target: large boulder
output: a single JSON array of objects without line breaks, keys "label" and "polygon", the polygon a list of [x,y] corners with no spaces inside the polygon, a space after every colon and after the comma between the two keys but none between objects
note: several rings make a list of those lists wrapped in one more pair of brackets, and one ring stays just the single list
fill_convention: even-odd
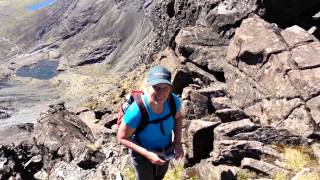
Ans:
[{"label": "large boulder", "polygon": [[192,164],[198,163],[202,159],[208,158],[210,153],[213,149],[213,143],[214,137],[213,132],[214,128],[221,122],[213,122],[198,120],[192,120],[187,122],[187,126],[184,134],[186,141],[187,149],[186,156],[189,163]]},{"label": "large boulder", "polygon": [[263,143],[256,141],[248,141],[228,140],[222,140],[218,141],[214,141],[214,149],[212,153],[212,159],[214,164],[232,164],[238,166],[240,166],[241,162],[244,157],[249,157],[255,159],[260,159],[261,154],[262,155],[268,155],[274,157],[280,157],[279,153],[275,150],[267,145],[264,145]]},{"label": "large boulder", "polygon": [[262,172],[268,175],[274,175],[278,173],[289,174],[289,171],[283,168],[277,166],[260,160],[260,161],[255,159],[249,158],[244,158],[241,162],[241,167],[252,169],[257,171],[258,172]]},{"label": "large boulder", "polygon": [[[308,100],[316,97],[319,93],[319,68],[318,68],[320,56],[317,50],[319,45],[319,41],[302,28],[295,26],[286,29],[282,31],[275,26],[261,19],[257,15],[244,20],[236,31],[235,35],[231,41],[228,50],[226,61],[233,66],[226,65],[224,69],[229,92],[233,103],[242,109],[252,119],[258,120],[263,126],[271,126],[277,129],[283,128],[289,130],[292,135],[300,136],[305,138],[313,134],[318,134],[315,122],[311,114],[316,112],[314,107],[312,113],[306,108]],[[310,100],[310,107],[314,106]]]},{"label": "large boulder", "polygon": [[57,153],[60,158],[69,161],[83,153],[87,149],[86,145],[96,141],[90,129],[79,117],[72,113],[66,110],[63,103],[59,103],[61,104],[51,105],[49,111],[42,114],[38,120],[38,124],[35,126],[34,131],[32,135],[34,138],[37,144],[42,144],[49,149],[50,152]]}]

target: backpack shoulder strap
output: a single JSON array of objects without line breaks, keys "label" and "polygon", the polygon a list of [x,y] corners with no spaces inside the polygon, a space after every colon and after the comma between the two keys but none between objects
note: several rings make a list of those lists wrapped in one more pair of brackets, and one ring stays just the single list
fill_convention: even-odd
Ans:
[{"label": "backpack shoulder strap", "polygon": [[132,95],[138,106],[141,113],[141,121],[136,130],[135,133],[139,133],[140,132],[148,125],[149,119],[148,113],[145,105],[142,99],[143,92],[141,91],[134,91],[133,90]]},{"label": "backpack shoulder strap", "polygon": [[172,93],[171,92],[169,97],[170,105],[170,110],[173,117],[174,118],[177,111],[177,109],[174,97]]}]

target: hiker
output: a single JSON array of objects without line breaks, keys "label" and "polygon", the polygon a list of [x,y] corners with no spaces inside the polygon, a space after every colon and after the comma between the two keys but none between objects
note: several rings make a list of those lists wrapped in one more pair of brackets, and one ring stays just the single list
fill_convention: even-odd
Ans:
[{"label": "hiker", "polygon": [[[127,110],[124,115],[118,131],[118,138],[119,142],[129,148],[133,166],[134,166],[136,173],[137,180],[155,180],[162,179],[165,175],[168,169],[170,156],[174,156],[175,159],[180,159],[183,155],[183,151],[181,142],[182,120],[183,117],[180,111],[181,104],[179,99],[175,94],[171,93],[171,73],[164,66],[158,66],[151,68],[147,75],[147,81],[144,93],[142,96],[142,100],[146,108],[149,123],[139,132],[135,132],[142,120],[142,114],[136,102],[132,103]],[[172,109],[177,110],[172,114]],[[158,121],[155,123],[151,123],[154,121]]]}]

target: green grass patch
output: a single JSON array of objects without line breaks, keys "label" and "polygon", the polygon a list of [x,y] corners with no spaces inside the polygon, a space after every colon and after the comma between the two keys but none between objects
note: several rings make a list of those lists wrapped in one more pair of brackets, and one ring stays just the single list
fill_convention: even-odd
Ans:
[{"label": "green grass patch", "polygon": [[242,171],[237,172],[237,180],[245,180],[252,179],[256,178],[256,173],[251,171],[246,170],[242,170]]},{"label": "green grass patch", "polygon": [[171,169],[169,169],[164,178],[164,180],[181,180],[183,176],[184,172],[184,169],[182,165],[180,164],[176,166]]},{"label": "green grass patch", "polygon": [[274,180],[289,180],[290,179],[288,175],[283,173],[277,173],[273,175],[272,178]]},{"label": "green grass patch", "polygon": [[127,167],[125,167],[123,171],[123,175],[125,180],[135,180],[136,178],[135,171],[133,167],[131,166]]}]

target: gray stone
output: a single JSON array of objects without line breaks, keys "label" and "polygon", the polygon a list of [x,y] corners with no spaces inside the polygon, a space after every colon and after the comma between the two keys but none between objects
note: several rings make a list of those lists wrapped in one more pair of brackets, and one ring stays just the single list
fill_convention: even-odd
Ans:
[{"label": "gray stone", "polygon": [[210,110],[208,106],[209,104],[209,100],[207,96],[203,95],[196,90],[195,90],[191,88],[184,88],[182,95],[183,102],[182,105],[182,111],[186,118],[191,119],[195,119],[193,118],[199,119],[199,118],[209,114]]},{"label": "gray stone", "polygon": [[292,49],[292,56],[291,58],[299,69],[304,69],[314,67],[318,67],[320,64],[320,43],[318,40],[317,42],[313,42],[308,44],[296,47]]},{"label": "gray stone", "polygon": [[228,25],[235,24],[239,22],[246,17],[251,13],[257,11],[258,7],[256,0],[250,0],[245,3],[241,1],[229,0],[225,1],[218,1],[216,6],[211,10],[209,12],[207,16],[206,17],[206,21],[209,27],[213,27],[219,29],[219,28],[223,29],[223,28],[227,29]]},{"label": "gray stone", "polygon": [[215,111],[215,114],[220,118],[222,122],[227,122],[236,121],[248,118],[250,117],[246,115],[242,110],[238,109],[234,109],[228,108],[230,109],[223,109]]},{"label": "gray stone", "polygon": [[187,58],[192,62],[205,69],[208,69],[213,72],[223,72],[223,69],[225,62],[226,64],[225,59],[228,47],[226,46],[220,46],[206,47],[200,46],[202,47],[198,47],[194,48],[193,53]]},{"label": "gray stone", "polygon": [[199,93],[211,98],[217,97],[221,97],[228,96],[227,87],[228,86],[224,83],[216,82],[211,85],[211,86],[199,89],[199,90],[196,91],[199,92]]},{"label": "gray stone", "polygon": [[214,134],[215,140],[229,139],[231,137],[235,135],[240,133],[253,131],[257,129],[259,126],[255,124],[249,119],[242,119],[244,120],[234,121],[236,122],[225,123],[221,124],[214,129]]},{"label": "gray stone", "polygon": [[293,47],[297,45],[312,41],[314,40],[314,39],[311,34],[310,35],[307,31],[300,27],[296,25],[293,26],[285,29],[286,30],[281,31],[281,35],[289,46],[289,47]]},{"label": "gray stone", "polygon": [[274,157],[279,157],[279,153],[276,151],[260,142],[256,141],[250,141],[226,140],[222,140],[220,141],[214,141],[214,149],[212,153],[212,159],[214,163],[220,164],[224,164],[226,163],[235,165],[240,166],[241,162],[241,161],[244,157],[248,157],[256,159],[259,159],[261,155],[270,155]]},{"label": "gray stone", "polygon": [[311,135],[314,131],[314,124],[309,114],[303,105],[301,107],[294,109],[292,113],[282,122],[278,123],[278,127],[280,127],[289,130],[292,134],[304,137],[307,137]]},{"label": "gray stone", "polygon": [[251,106],[247,107],[244,111],[251,117],[257,117],[257,118],[261,124],[266,126],[270,125],[274,125],[274,127],[277,127],[277,123],[281,121],[285,118],[292,112],[292,110],[300,106],[304,103],[301,99],[297,98],[291,99],[284,98],[282,99],[264,99],[259,102],[258,102]]},{"label": "gray stone", "polygon": [[257,159],[248,158],[244,158],[241,162],[241,167],[243,167],[253,169],[259,171],[257,172],[262,172],[269,175],[273,175],[277,173],[281,173],[288,174],[289,172],[289,171],[271,164],[263,161],[255,160]]},{"label": "gray stone", "polygon": [[196,77],[200,79],[206,83],[207,84],[209,84],[213,82],[217,82],[217,80],[214,75],[209,73],[198,67],[192,63],[188,62],[186,65],[188,69],[193,75],[194,79]]},{"label": "gray stone", "polygon": [[209,157],[209,153],[213,150],[213,129],[221,122],[213,122],[198,120],[193,120],[188,122],[189,125],[187,125],[185,134],[185,138],[183,138],[187,140],[186,146],[187,144],[187,151],[186,156],[189,162],[200,162],[201,159],[207,158]]},{"label": "gray stone", "polygon": [[295,70],[289,72],[289,76],[291,83],[300,93],[304,100],[307,100],[311,98],[320,93],[320,68],[313,68],[315,69]]},{"label": "gray stone", "polygon": [[235,34],[229,45],[228,52],[226,58],[227,61],[235,66],[237,66],[241,69],[248,74],[254,74],[255,70],[261,65],[267,61],[266,57],[271,54],[285,50],[287,47],[286,43],[283,41],[282,37],[275,32],[276,30],[272,25],[263,20],[257,16],[254,16],[249,18],[242,21],[240,28],[237,29]]},{"label": "gray stone", "polygon": [[242,108],[254,103],[266,97],[267,96],[263,94],[264,89],[255,81],[242,72],[237,68],[231,65],[226,65],[225,68],[225,75],[227,84],[227,88],[228,92],[229,93],[233,103],[234,107],[240,107]]},{"label": "gray stone", "polygon": [[211,102],[213,106],[216,110],[227,109],[232,108],[233,105],[232,104],[231,100],[229,98],[223,97],[213,97],[212,99],[211,97]]},{"label": "gray stone", "polygon": [[[79,117],[74,114],[67,111],[62,102],[62,104],[51,105],[49,111],[42,114],[40,118],[38,119],[38,123],[33,132],[32,137],[34,137],[39,144],[43,144],[52,152],[56,151],[57,152],[61,146],[66,145],[68,150],[62,151],[66,153],[71,152],[72,157],[78,157],[86,149],[85,145],[95,141],[95,139],[90,128],[83,122],[81,121]],[[44,128],[47,131],[43,131]]]},{"label": "gray stone", "polygon": [[268,97],[277,97],[275,98],[292,97],[299,96],[299,92],[290,81],[290,80],[287,75],[287,72],[292,69],[291,68],[290,57],[291,59],[291,53],[287,51],[284,52],[272,55],[271,56],[268,61],[260,70],[257,74],[256,77],[258,82],[260,86],[259,90]]},{"label": "gray stone", "polygon": [[320,96],[318,96],[313,98],[306,102],[308,103],[306,104],[309,109],[310,109],[310,113],[313,119],[319,128],[320,126]]},{"label": "gray stone", "polygon": [[294,134],[288,130],[284,129],[280,129],[276,127],[264,126],[262,127],[257,129],[257,130],[250,132],[242,132],[235,135],[230,139],[235,140],[257,141],[267,144],[275,144],[273,143],[292,145],[297,145],[306,144],[307,140],[307,139],[300,136]]},{"label": "gray stone", "polygon": [[198,27],[192,26],[194,27],[185,27],[180,30],[178,34],[175,38],[175,42],[177,43],[177,46],[181,54],[181,55],[185,56],[187,54],[184,54],[183,50],[187,50],[186,49],[193,51],[196,46],[223,46],[228,44],[228,40],[227,39],[223,39],[218,33],[213,32],[211,28]]}]

